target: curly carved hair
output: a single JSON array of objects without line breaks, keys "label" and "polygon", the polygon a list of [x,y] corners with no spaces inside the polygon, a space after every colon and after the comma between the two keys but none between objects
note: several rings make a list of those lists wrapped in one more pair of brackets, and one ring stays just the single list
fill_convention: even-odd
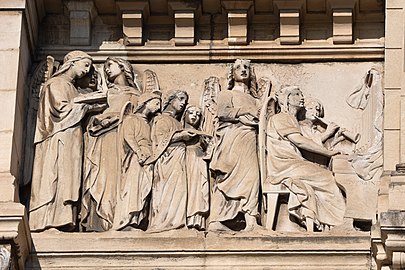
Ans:
[{"label": "curly carved hair", "polygon": [[233,76],[234,68],[235,64],[239,63],[244,63],[248,64],[250,73],[250,76],[248,86],[249,92],[253,97],[258,98],[257,85],[257,81],[254,69],[250,62],[250,60],[241,59],[237,59],[233,64],[229,64],[228,67],[228,73],[227,77],[228,83],[227,90],[232,90],[234,86],[235,82],[234,75]]}]

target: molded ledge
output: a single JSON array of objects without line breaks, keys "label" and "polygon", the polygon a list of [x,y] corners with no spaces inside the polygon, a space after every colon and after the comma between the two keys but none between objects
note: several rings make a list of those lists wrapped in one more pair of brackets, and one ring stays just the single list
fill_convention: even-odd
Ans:
[{"label": "molded ledge", "polygon": [[106,267],[110,269],[136,269],[140,268],[167,269],[269,269],[275,267],[279,269],[370,269],[371,265],[370,244],[370,237],[368,233],[341,234],[305,233],[286,233],[262,232],[228,234],[208,233],[184,230],[152,234],[140,232],[70,233],[50,232],[32,234],[35,248],[25,269],[67,269],[73,267],[77,269],[101,268]]}]

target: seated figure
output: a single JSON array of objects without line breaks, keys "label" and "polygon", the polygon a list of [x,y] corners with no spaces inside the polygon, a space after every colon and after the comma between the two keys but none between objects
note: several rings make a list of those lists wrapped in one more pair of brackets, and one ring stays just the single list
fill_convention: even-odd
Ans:
[{"label": "seated figure", "polygon": [[303,135],[300,128],[297,118],[299,112],[303,109],[304,103],[303,95],[298,87],[288,86],[281,89],[276,95],[277,102],[279,107],[279,113],[272,116],[269,119],[266,131],[267,136],[266,141],[268,155],[267,160],[267,168],[268,176],[267,181],[275,185],[281,184],[288,188],[290,195],[288,205],[288,212],[293,216],[302,224],[306,225],[308,231],[313,231],[313,223],[320,229],[326,226],[334,226],[342,224],[345,211],[345,200],[339,188],[331,171],[321,167],[317,164],[307,160],[301,155],[301,150],[329,157],[339,154],[337,150],[329,150]]}]

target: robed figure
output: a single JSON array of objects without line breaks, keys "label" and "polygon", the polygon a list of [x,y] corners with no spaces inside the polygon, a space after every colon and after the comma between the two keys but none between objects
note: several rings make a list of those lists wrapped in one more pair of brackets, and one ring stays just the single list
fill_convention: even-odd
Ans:
[{"label": "robed figure", "polygon": [[184,91],[177,90],[168,94],[163,106],[163,113],[155,117],[152,129],[153,154],[156,161],[154,167],[154,176],[152,190],[151,212],[149,230],[153,232],[164,231],[180,228],[186,226],[187,188],[187,180],[185,159],[186,147],[185,142],[196,136],[195,134],[183,129],[181,118],[188,101],[188,94]]},{"label": "robed figure", "polygon": [[119,127],[122,123],[122,113],[127,102],[130,102],[136,106],[138,97],[141,93],[135,81],[135,75],[132,67],[130,63],[124,59],[111,57],[106,60],[104,67],[105,75],[106,73],[108,89],[106,94],[108,107],[104,112],[91,118],[87,129],[86,144],[85,163],[83,187],[83,195],[81,213],[82,220],[81,225],[85,231],[106,231],[112,228],[114,220],[114,214],[117,201],[117,187],[119,183],[121,175],[120,152]]},{"label": "robed figure", "polygon": [[83,134],[81,122],[87,112],[101,107],[97,105],[90,105],[80,102],[75,102],[80,95],[74,84],[75,80],[85,76],[89,71],[92,64],[92,58],[87,54],[80,51],[72,51],[65,56],[63,65],[45,84],[40,96],[35,137],[35,156],[33,172],[29,216],[31,230],[38,231],[53,227],[70,231],[76,227],[77,215],[77,204],[79,200],[79,192],[81,184],[83,148]]},{"label": "robed figure", "polygon": [[[156,113],[160,111],[161,107],[160,93],[143,93],[138,100],[138,106],[134,108],[134,112],[124,117],[122,125],[119,131],[122,150],[121,159],[121,177],[117,191],[117,203],[115,210],[113,229],[118,230],[123,230],[146,229],[148,215],[149,209],[150,195],[152,187],[153,171],[153,164],[145,163],[152,155],[151,127],[150,125]],[[128,108],[132,108],[130,102]]]},{"label": "robed figure", "polygon": [[218,96],[218,110],[219,126],[217,130],[217,143],[210,166],[210,169],[215,173],[216,177],[213,188],[211,209],[210,216],[210,230],[221,230],[226,229],[221,222],[232,220],[240,213],[244,215],[246,223],[245,230],[250,230],[257,226],[259,189],[260,183],[259,164],[257,150],[257,136],[259,103],[258,99],[254,97],[255,91],[255,76],[248,60],[236,60],[230,69],[228,90],[220,92]]}]

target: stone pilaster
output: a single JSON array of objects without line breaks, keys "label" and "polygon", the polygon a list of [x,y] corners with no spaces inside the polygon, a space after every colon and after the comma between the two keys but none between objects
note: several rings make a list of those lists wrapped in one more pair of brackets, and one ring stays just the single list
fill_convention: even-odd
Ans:
[{"label": "stone pilaster", "polygon": [[43,9],[39,1],[11,0],[0,1],[0,15],[2,22],[0,26],[0,64],[3,68],[0,74],[0,105],[2,109],[2,121],[0,121],[0,247],[1,264],[10,265],[14,269],[24,269],[25,261],[30,250],[31,240],[24,206],[18,203],[18,190],[21,167],[23,163],[24,133],[26,106],[27,75],[31,65],[31,59],[36,47],[39,22],[44,14],[40,14]]},{"label": "stone pilaster", "polygon": [[404,14],[405,1],[387,0],[386,3],[385,42],[384,84],[384,94],[385,98],[384,111],[384,170],[395,170],[395,165],[401,162],[405,162],[405,137],[404,98],[403,85],[405,80],[404,71],[404,37],[405,27]]}]

